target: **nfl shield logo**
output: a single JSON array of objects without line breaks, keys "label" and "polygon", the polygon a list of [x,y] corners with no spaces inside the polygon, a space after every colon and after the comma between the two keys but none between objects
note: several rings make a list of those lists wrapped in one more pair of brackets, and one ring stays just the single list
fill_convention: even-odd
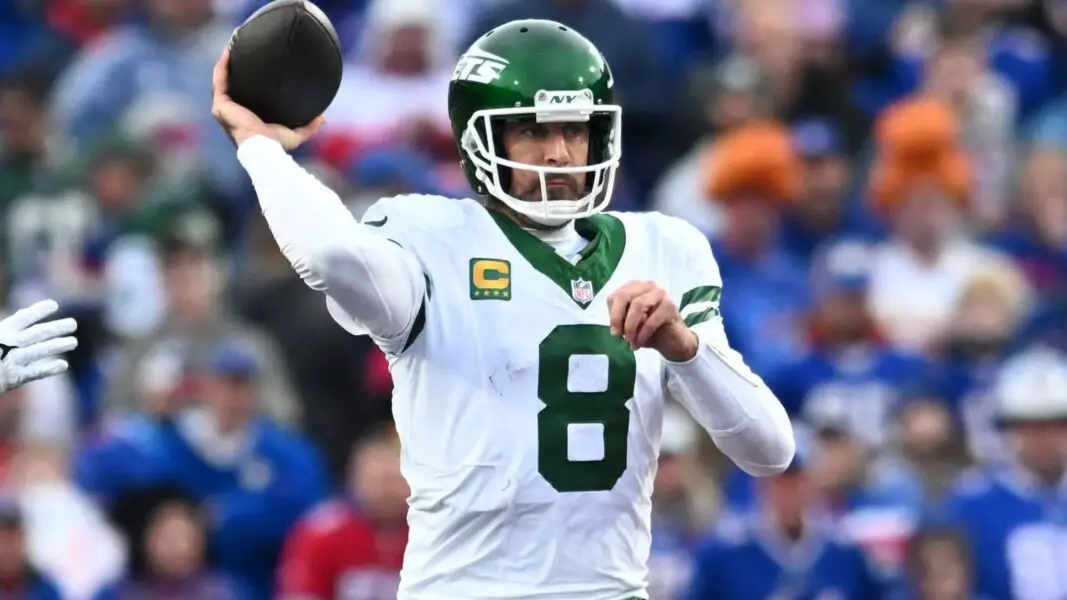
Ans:
[{"label": "nfl shield logo", "polygon": [[579,278],[571,281],[573,299],[578,302],[584,304],[588,304],[593,299],[594,293],[592,283],[583,279]]}]

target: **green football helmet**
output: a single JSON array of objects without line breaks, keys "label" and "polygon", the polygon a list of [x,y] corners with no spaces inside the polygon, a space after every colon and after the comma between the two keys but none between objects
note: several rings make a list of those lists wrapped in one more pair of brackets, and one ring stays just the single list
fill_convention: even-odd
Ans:
[{"label": "green football helmet", "polygon": [[[614,103],[612,74],[603,56],[588,39],[563,24],[544,20],[519,20],[497,27],[479,38],[460,58],[451,78],[448,97],[449,118],[467,179],[477,193],[497,198],[515,211],[542,224],[557,225],[600,212],[609,204],[621,155],[621,107]],[[515,162],[502,155],[503,124],[509,120],[530,119],[540,123],[559,122],[584,122],[589,124],[589,155],[586,166],[545,166]],[[586,173],[585,195],[574,200],[548,200],[546,175]],[[542,191],[540,202],[523,201],[509,192],[512,168],[538,172]]]}]

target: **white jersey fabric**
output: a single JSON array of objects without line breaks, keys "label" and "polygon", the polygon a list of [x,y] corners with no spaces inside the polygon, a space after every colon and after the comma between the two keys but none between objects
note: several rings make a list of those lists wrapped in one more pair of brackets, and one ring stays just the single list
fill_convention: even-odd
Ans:
[{"label": "white jersey fabric", "polygon": [[[264,214],[283,251],[311,287],[326,292],[332,316],[350,332],[370,334],[389,356],[395,385],[393,411],[402,444],[402,469],[410,485],[409,538],[399,598],[409,600],[542,599],[549,600],[645,598],[650,536],[650,498],[659,450],[665,395],[676,397],[740,467],[758,476],[781,472],[793,458],[793,437],[784,409],[726,342],[717,308],[722,282],[705,238],[685,222],[654,213],[597,215],[573,224],[585,247],[571,261],[559,253],[579,238],[562,234],[557,246],[474,201],[427,196],[384,198],[368,210],[361,225],[346,214],[340,199],[294,163],[275,142],[257,136],[241,145],[238,155],[253,179]],[[701,341],[697,356],[684,363],[668,363],[653,349],[631,350],[625,341],[609,333],[606,297],[633,280],[654,281],[668,291]]]}]

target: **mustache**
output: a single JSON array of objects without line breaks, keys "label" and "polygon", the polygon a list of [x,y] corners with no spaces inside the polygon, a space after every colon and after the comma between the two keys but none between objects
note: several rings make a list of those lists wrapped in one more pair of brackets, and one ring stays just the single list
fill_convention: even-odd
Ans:
[{"label": "mustache", "polygon": [[581,186],[578,180],[575,176],[563,174],[554,174],[552,175],[546,175],[545,182],[546,187],[555,184],[562,184],[577,194],[581,190]]}]

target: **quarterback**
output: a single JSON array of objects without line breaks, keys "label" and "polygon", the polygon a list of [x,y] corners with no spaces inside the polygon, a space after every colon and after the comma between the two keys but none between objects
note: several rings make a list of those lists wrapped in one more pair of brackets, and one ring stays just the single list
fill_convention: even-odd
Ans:
[{"label": "quarterback", "polygon": [[776,398],[727,343],[719,313],[721,278],[705,237],[684,222],[657,214],[606,213],[620,160],[621,108],[613,102],[613,78],[600,52],[584,36],[557,22],[529,20],[508,23],[485,34],[463,55],[453,74],[447,101],[455,139],[476,198],[459,200],[428,196],[381,198],[358,223],[334,193],[298,166],[286,153],[316,133],[322,118],[296,131],[265,123],[226,97],[226,53],[214,72],[214,115],[237,145],[239,159],[251,177],[264,215],[282,251],[310,287],[323,292],[332,317],[352,334],[370,335],[388,356],[395,384],[393,411],[402,446],[402,470],[411,488],[408,519],[410,527],[399,597],[408,600],[474,600],[478,599],[615,600],[645,598],[650,538],[650,498],[659,449],[664,399],[669,396],[685,406],[725,454],[751,475],[764,476],[782,472],[793,458],[794,442],[787,415]]}]

